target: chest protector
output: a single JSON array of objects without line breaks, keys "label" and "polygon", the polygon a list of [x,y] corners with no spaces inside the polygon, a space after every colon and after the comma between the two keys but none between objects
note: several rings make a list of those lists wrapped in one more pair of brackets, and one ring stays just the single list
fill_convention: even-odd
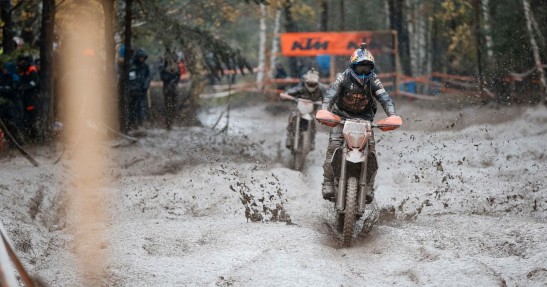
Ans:
[{"label": "chest protector", "polygon": [[364,86],[360,84],[350,80],[345,82],[347,83],[339,98],[337,103],[338,107],[344,110],[354,114],[362,114],[368,108],[372,108],[369,106],[374,104],[374,103],[371,97],[370,88],[367,81]]}]

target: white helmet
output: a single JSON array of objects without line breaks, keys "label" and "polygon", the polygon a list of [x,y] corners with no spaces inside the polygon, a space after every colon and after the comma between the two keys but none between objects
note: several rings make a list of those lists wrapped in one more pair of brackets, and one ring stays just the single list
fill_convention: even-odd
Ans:
[{"label": "white helmet", "polygon": [[319,86],[319,82],[320,76],[319,78],[319,73],[312,68],[312,69],[307,72],[302,78],[305,87],[308,91],[309,92],[315,92]]}]

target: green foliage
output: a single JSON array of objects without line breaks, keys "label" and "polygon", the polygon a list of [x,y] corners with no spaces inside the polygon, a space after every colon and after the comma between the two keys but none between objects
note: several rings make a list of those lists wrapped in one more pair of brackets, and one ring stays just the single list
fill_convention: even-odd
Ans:
[{"label": "green foliage", "polygon": [[466,0],[448,0],[442,2],[437,12],[433,16],[439,23],[438,27],[441,27],[440,35],[446,37],[448,41],[447,54],[451,64],[455,69],[467,67],[472,67],[476,61],[476,44],[475,36],[473,32],[473,8],[470,1]]},{"label": "green foliage", "polygon": [[[144,17],[147,21],[146,25],[142,26],[139,30],[146,30],[152,32],[151,37],[157,43],[162,43],[171,50],[181,50],[192,53],[196,51],[191,47],[198,47],[203,55],[212,53],[214,62],[211,67],[214,73],[223,74],[222,66],[229,66],[234,62],[243,74],[246,68],[251,69],[247,61],[238,50],[231,47],[211,31],[215,24],[219,22],[217,13],[228,13],[236,11],[227,5],[234,1],[228,1],[216,0],[208,2],[195,1],[188,5],[185,9],[204,11],[199,14],[194,14],[193,21],[181,21],[180,18],[172,16],[168,13],[169,9],[174,7],[169,5],[165,6],[160,5],[162,1],[139,1],[139,5]],[[192,71],[192,66],[188,66],[191,72],[195,73],[199,71]],[[199,25],[207,21],[208,25]],[[153,19],[163,19],[160,21],[153,21]],[[226,7],[223,9],[215,9],[218,7]],[[226,17],[224,20],[229,21]]]},{"label": "green foliage", "polygon": [[[505,68],[511,71],[517,71],[521,72],[530,68],[534,65],[531,53],[528,34],[527,34],[522,3],[521,1],[497,0],[499,1],[491,1],[492,20],[493,31],[492,36],[495,44],[494,51],[496,55],[497,65]],[[535,17],[543,15],[537,12],[541,11],[541,6],[536,6],[538,10],[534,9]],[[545,33],[545,25],[542,25]]]},{"label": "green foliage", "polygon": [[12,52],[13,53],[7,54],[1,53],[0,56],[0,63],[15,62],[19,56],[28,56],[37,57],[39,53],[36,46],[36,48],[34,48],[27,44],[25,44],[21,47],[20,47]]},{"label": "green foliage", "polygon": [[344,25],[347,31],[379,30],[383,30],[388,28],[386,25],[386,17],[388,17],[385,10],[384,0],[362,1],[353,0],[351,1],[345,0],[344,7],[344,17],[340,20],[339,13],[340,5],[336,2],[330,1],[329,11],[330,9],[329,18],[329,27],[333,30],[339,27],[339,21],[344,21]]}]

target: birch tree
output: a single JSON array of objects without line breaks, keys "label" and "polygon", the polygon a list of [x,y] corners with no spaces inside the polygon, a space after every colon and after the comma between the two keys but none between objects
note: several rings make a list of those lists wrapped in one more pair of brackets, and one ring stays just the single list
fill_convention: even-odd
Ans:
[{"label": "birch tree", "polygon": [[429,38],[428,37],[430,29],[427,24],[427,18],[423,16],[424,5],[423,1],[414,1],[406,0],[406,10],[408,11],[406,15],[408,26],[409,42],[410,66],[411,75],[414,76],[422,75],[427,73],[428,59],[429,54],[428,51]]},{"label": "birch tree", "polygon": [[494,55],[493,48],[494,44],[492,39],[490,22],[491,22],[490,18],[489,4],[490,0],[481,0],[481,7],[483,18],[483,28],[484,38],[486,46],[486,50],[487,60],[489,64],[493,64],[494,60]]},{"label": "birch tree", "polygon": [[275,66],[277,62],[277,55],[279,52],[279,36],[281,20],[281,15],[282,11],[280,9],[276,9],[275,12],[274,23],[272,40],[272,44],[270,58],[270,77],[273,78],[275,74]]},{"label": "birch tree", "polygon": [[258,65],[258,69],[256,81],[257,85],[262,90],[264,86],[264,79],[266,63],[266,21],[267,13],[265,4],[260,4],[260,14],[259,37],[259,46]]},{"label": "birch tree", "polygon": [[403,73],[410,74],[411,72],[410,68],[409,41],[408,27],[404,18],[404,14],[405,0],[388,0],[389,13],[390,23],[390,29],[397,31],[399,47],[399,54],[402,63]]}]

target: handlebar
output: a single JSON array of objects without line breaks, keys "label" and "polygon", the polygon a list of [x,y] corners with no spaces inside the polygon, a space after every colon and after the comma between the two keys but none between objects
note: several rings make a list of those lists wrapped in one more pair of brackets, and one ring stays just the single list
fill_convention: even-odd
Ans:
[{"label": "handlebar", "polygon": [[[316,118],[319,122],[325,125],[332,127],[336,126],[340,124],[345,124],[346,121],[351,119],[349,118],[343,117],[332,113],[326,110],[319,110],[317,113]],[[387,131],[396,129],[400,127],[403,123],[401,117],[393,115],[374,123],[370,123],[373,128],[378,128],[383,131]]]},{"label": "handlebar", "polygon": [[299,101],[303,101],[312,103],[317,106],[321,106],[322,105],[322,101],[314,101],[307,99],[298,98],[290,95],[287,93],[281,93],[280,96],[281,99],[284,99],[293,101],[297,102]]}]

